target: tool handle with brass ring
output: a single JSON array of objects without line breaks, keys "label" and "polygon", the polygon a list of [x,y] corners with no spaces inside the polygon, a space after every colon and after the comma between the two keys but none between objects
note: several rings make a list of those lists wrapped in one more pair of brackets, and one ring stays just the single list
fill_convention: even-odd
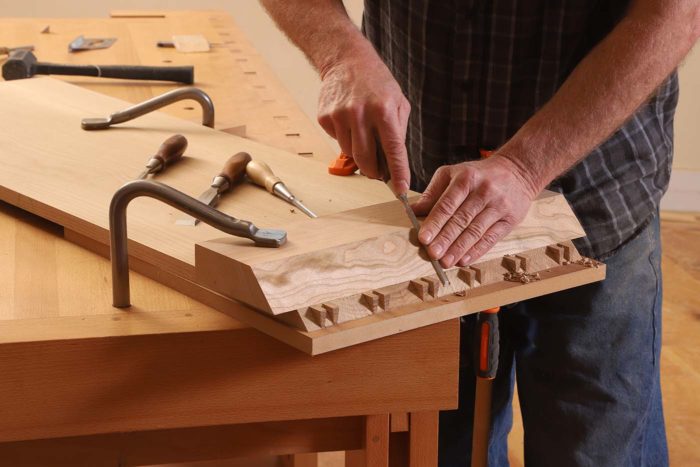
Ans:
[{"label": "tool handle with brass ring", "polygon": [[242,180],[246,172],[246,166],[253,160],[250,154],[246,152],[238,152],[229,158],[224,165],[219,176],[224,178],[227,180],[229,189]]},{"label": "tool handle with brass ring", "polygon": [[161,165],[154,171],[154,173],[175,162],[182,157],[188,145],[187,139],[183,135],[177,134],[170,137],[162,143],[157,152],[152,158],[157,160]]}]

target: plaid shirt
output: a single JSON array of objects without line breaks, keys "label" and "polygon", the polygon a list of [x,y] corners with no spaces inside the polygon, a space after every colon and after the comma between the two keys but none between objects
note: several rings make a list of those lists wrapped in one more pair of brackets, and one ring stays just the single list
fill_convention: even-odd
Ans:
[{"label": "plaid shirt", "polygon": [[[412,107],[407,136],[414,190],[423,191],[438,167],[478,158],[479,148],[494,149],[503,144],[541,107],[550,99],[578,63],[616,25],[630,1],[583,0],[365,0],[363,30],[400,84]],[[552,182],[549,188],[565,195],[584,227],[587,237],[576,242],[582,254],[603,259],[646,226],[657,210],[670,178],[673,138],[673,118],[678,96],[677,76],[674,72],[639,110],[618,131],[575,166]]]}]

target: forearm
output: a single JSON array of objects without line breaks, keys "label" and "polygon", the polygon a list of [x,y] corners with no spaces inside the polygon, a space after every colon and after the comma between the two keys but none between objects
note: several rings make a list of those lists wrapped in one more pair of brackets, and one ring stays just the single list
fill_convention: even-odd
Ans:
[{"label": "forearm", "polygon": [[374,52],[372,47],[348,16],[344,6],[342,0],[261,0],[262,4],[279,27],[297,47],[303,51],[311,63],[317,70],[322,78],[330,67],[348,57]]},{"label": "forearm", "polygon": [[700,28],[700,1],[666,1],[638,0],[629,13],[607,37],[583,59],[552,99],[525,124],[498,152],[514,163],[534,193],[539,192],[552,180],[576,163],[619,128],[678,65],[697,40]]},{"label": "forearm", "polygon": [[410,174],[405,143],[410,106],[400,87],[369,41],[365,38],[349,18],[341,0],[260,0],[268,12],[293,43],[302,50],[319,73],[322,80],[319,96],[319,124],[332,137],[337,140],[342,151],[354,159],[362,173],[371,178],[379,178],[387,176],[377,166],[377,143],[383,148],[391,176],[392,187],[397,194],[406,193],[410,185]]}]

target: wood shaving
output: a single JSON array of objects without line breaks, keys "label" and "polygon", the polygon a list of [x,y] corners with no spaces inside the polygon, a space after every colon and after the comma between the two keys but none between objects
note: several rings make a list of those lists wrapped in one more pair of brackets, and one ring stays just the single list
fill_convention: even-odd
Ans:
[{"label": "wood shaving", "polygon": [[600,264],[598,262],[586,257],[582,257],[580,260],[573,262],[576,264],[591,268],[599,268]]},{"label": "wood shaving", "polygon": [[532,274],[523,272],[511,273],[509,272],[504,274],[504,280],[512,282],[519,282],[525,284],[532,282],[537,281],[541,279],[539,273]]}]

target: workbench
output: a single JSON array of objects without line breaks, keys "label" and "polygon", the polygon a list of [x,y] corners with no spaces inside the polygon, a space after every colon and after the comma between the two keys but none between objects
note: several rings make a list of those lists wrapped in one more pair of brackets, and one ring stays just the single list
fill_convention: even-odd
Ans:
[{"label": "workbench", "polygon": [[[347,450],[348,465],[395,465],[428,466],[437,464],[437,411],[456,407],[459,335],[456,319],[314,357],[303,354],[177,291],[133,273],[132,290],[139,307],[126,314],[110,304],[109,260],[65,240],[62,227],[0,202],[0,383],[0,464],[16,466],[55,465],[146,465],[170,462]],[[181,11],[177,12],[116,12],[111,19],[0,19],[0,43],[11,45],[33,44],[41,61],[68,62],[86,59],[68,54],[65,45],[77,35],[118,37],[117,43],[109,49],[89,52],[91,61],[106,63],[195,65],[196,83],[215,100],[218,128],[285,150],[296,156],[328,161],[336,155],[225,12]],[[174,85],[110,81],[73,77],[65,81],[135,103],[172,89]],[[174,34],[204,34],[214,46],[208,54],[184,54],[154,46]],[[201,118],[188,104],[163,108],[164,112],[196,122]]]}]

